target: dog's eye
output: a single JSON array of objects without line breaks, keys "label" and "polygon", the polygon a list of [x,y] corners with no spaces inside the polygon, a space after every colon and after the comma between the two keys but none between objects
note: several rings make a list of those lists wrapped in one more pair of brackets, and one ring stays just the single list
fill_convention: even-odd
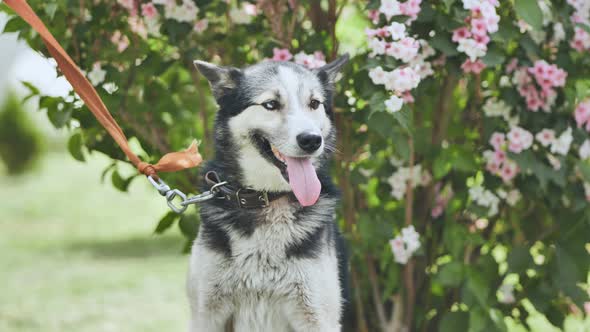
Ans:
[{"label": "dog's eye", "polygon": [[316,100],[317,99],[312,99],[309,105],[310,108],[314,110],[316,110],[319,106],[321,104],[320,101]]},{"label": "dog's eye", "polygon": [[280,105],[278,101],[274,100],[271,100],[269,101],[264,102],[261,104],[265,109],[270,110],[276,110],[278,109]]}]

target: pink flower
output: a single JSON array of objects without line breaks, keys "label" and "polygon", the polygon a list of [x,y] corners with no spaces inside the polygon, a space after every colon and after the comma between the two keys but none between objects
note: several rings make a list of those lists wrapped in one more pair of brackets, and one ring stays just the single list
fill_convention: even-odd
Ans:
[{"label": "pink flower", "polygon": [[286,49],[273,48],[273,55],[272,60],[277,61],[287,61],[291,60],[293,56],[288,49],[284,48]]},{"label": "pink flower", "polygon": [[462,27],[453,31],[452,41],[454,42],[458,42],[463,39],[468,38],[470,38],[472,35],[468,28],[466,27]]},{"label": "pink flower", "polygon": [[468,58],[461,66],[462,70],[466,73],[471,73],[478,74],[487,66],[480,60],[472,61]]},{"label": "pink flower", "polygon": [[378,24],[379,22],[379,11],[377,10],[369,10],[367,16],[368,14],[368,18],[372,21],[373,24]]},{"label": "pink flower", "polygon": [[502,169],[500,171],[500,176],[504,182],[508,183],[509,182],[518,174],[519,170],[518,166],[515,162],[511,161],[506,161],[503,165]]},{"label": "pink flower", "polygon": [[395,58],[407,63],[411,61],[417,54],[420,46],[418,42],[413,38],[409,37],[405,37],[400,40],[396,42],[389,43],[386,47],[386,54],[393,56]]},{"label": "pink flower", "polygon": [[244,12],[248,15],[253,16],[257,16],[258,14],[258,7],[254,4],[246,2],[243,5]]},{"label": "pink flower", "polygon": [[204,19],[199,20],[194,24],[193,29],[196,32],[200,34],[201,33],[205,31],[208,27],[208,21],[205,17]]},{"label": "pink flower", "polygon": [[535,137],[538,142],[543,146],[546,147],[552,144],[555,139],[555,132],[554,130],[546,128],[536,134]]},{"label": "pink flower", "polygon": [[476,36],[487,36],[487,27],[486,22],[482,19],[473,19],[471,22],[471,33]]},{"label": "pink flower", "polygon": [[413,103],[416,101],[410,92],[411,91],[406,91],[404,92],[403,92],[401,97],[405,104],[406,103]]},{"label": "pink flower", "polygon": [[580,127],[586,123],[590,123],[590,99],[587,99],[578,104],[574,112],[574,117],[578,127]]},{"label": "pink flower", "polygon": [[517,68],[518,64],[518,60],[517,58],[513,58],[508,64],[506,67],[506,73],[508,73],[508,74],[512,72]]},{"label": "pink flower", "polygon": [[501,150],[505,142],[505,135],[502,133],[494,132],[491,136],[489,143],[493,146],[495,150]]},{"label": "pink flower", "polygon": [[142,4],[141,9],[142,14],[145,18],[150,19],[157,17],[158,13],[157,9],[156,8],[152,2],[146,4]]},{"label": "pink flower", "polygon": [[420,6],[421,2],[421,0],[408,0],[407,2],[403,3],[401,3],[399,7],[402,15],[409,16],[412,20],[417,18],[417,16],[420,12],[421,10]]},{"label": "pink flower", "polygon": [[509,144],[508,149],[515,153],[519,153],[527,149],[531,146],[533,141],[533,137],[531,133],[521,127],[515,126],[510,131],[507,135],[507,140],[508,138]]},{"label": "pink flower", "polygon": [[111,40],[112,43],[117,45],[117,51],[120,53],[124,51],[129,45],[129,40],[127,36],[122,34],[119,30],[116,30],[110,40]]}]

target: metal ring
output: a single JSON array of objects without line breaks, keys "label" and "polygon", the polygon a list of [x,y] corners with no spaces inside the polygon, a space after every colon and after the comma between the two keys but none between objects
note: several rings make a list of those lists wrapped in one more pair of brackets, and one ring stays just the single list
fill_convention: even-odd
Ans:
[{"label": "metal ring", "polygon": [[[173,189],[175,190],[171,190],[166,193],[166,197],[168,206],[175,212],[178,213],[183,213],[187,208],[187,206],[182,204],[182,202],[186,201],[186,195],[178,189]],[[179,196],[182,200],[180,204],[180,206],[175,205],[173,199],[177,196]]]}]

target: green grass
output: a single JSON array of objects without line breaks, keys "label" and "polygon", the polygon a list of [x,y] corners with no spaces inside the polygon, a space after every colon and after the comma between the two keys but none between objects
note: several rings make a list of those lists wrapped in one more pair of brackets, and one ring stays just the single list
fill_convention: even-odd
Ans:
[{"label": "green grass", "polygon": [[162,236],[153,235],[154,224],[166,210],[165,202],[146,182],[139,178],[132,183],[129,194],[117,192],[109,183],[100,184],[100,173],[108,161],[104,157],[94,156],[86,163],[75,162],[66,152],[50,152],[43,156],[36,170],[23,177],[11,178],[0,173],[0,332],[56,331],[185,331],[188,319],[188,307],[184,289],[188,257],[180,254],[184,241],[176,230]]}]

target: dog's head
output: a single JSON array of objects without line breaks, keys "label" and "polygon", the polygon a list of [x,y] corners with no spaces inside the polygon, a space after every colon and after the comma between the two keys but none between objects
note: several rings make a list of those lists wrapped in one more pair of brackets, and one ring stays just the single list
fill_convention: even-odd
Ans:
[{"label": "dog's head", "polygon": [[220,107],[216,123],[216,158],[226,164],[231,164],[235,159],[241,185],[258,190],[275,191],[293,191],[300,203],[305,206],[314,204],[319,197],[321,185],[316,172],[325,162],[330,151],[334,149],[335,141],[335,129],[333,123],[332,96],[333,86],[340,69],[349,60],[346,55],[318,69],[310,70],[295,63],[267,61],[242,69],[223,67],[201,61],[195,61],[196,68],[209,80],[214,95]]}]

